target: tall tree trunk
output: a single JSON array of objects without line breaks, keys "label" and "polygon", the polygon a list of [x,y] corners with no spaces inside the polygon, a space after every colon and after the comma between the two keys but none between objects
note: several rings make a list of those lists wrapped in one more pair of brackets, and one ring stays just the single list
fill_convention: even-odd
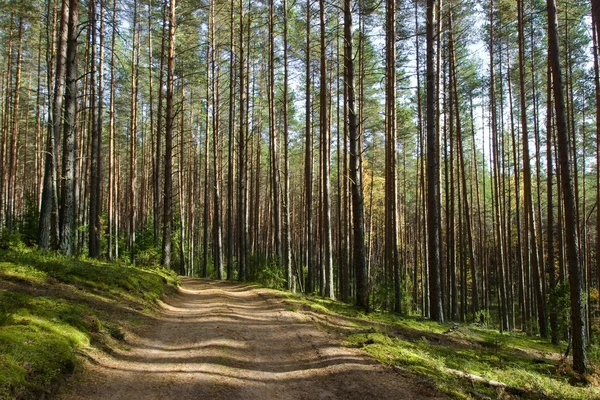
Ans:
[{"label": "tall tree trunk", "polygon": [[66,255],[72,255],[74,229],[73,225],[74,215],[74,187],[73,183],[75,164],[75,153],[74,149],[75,143],[77,88],[77,65],[78,9],[78,0],[69,0],[69,14],[66,59],[66,84],[63,140],[62,179],[61,194],[60,225],[60,239],[59,250]]},{"label": "tall tree trunk", "polygon": [[[324,0],[320,0],[319,4],[320,28],[320,112],[321,156],[321,167],[322,203],[321,226],[323,245],[323,255],[321,260],[325,286],[322,290],[323,295],[332,299],[335,297],[334,288],[331,226],[330,195],[331,190],[330,185],[330,141],[329,108],[327,78],[326,29],[325,6]],[[351,13],[349,21],[347,19],[345,10],[345,21],[351,22]],[[363,244],[363,264],[364,262],[364,242]],[[349,0],[345,0],[347,4]]]},{"label": "tall tree trunk", "polygon": [[313,212],[313,142],[311,124],[311,92],[310,88],[311,84],[311,60],[310,56],[311,46],[310,36],[311,28],[311,0],[306,0],[306,67],[305,78],[306,82],[305,93],[305,192],[305,205],[306,209],[305,214],[306,228],[306,253],[307,277],[305,286],[307,294],[314,293],[314,249],[313,226],[312,216]]},{"label": "tall tree trunk", "polygon": [[233,263],[234,241],[234,210],[233,206],[234,192],[234,159],[233,146],[235,138],[234,131],[234,110],[235,100],[234,96],[235,84],[235,71],[234,64],[235,60],[234,55],[234,0],[231,0],[230,7],[230,35],[229,48],[230,52],[229,67],[229,105],[228,128],[228,177],[227,181],[228,185],[227,196],[227,243],[226,247],[227,257],[227,280],[234,280],[234,267]]},{"label": "tall tree trunk", "polygon": [[[552,150],[553,125],[552,121],[553,117],[552,106],[552,84],[550,60],[548,58],[547,69],[547,84],[546,135],[547,180],[547,272],[549,277],[550,293],[552,294],[556,287],[556,275],[554,245],[554,211],[553,178],[554,168]],[[549,312],[551,340],[553,344],[559,344],[559,335],[558,316],[556,311],[552,307]]]},{"label": "tall tree trunk", "polygon": [[501,222],[501,207],[499,204],[499,197],[497,193],[499,189],[500,175],[499,161],[497,116],[495,82],[494,40],[496,40],[494,36],[494,1],[491,0],[490,5],[490,75],[490,103],[491,125],[491,137],[493,164],[493,185],[496,191],[496,195],[493,198],[495,202],[494,218],[495,222],[495,232],[497,248],[496,252],[495,261],[498,272],[498,284],[499,288],[498,292],[500,307],[500,331],[507,330],[509,326],[507,308],[507,295],[505,273],[505,249],[503,229]]},{"label": "tall tree trunk", "polygon": [[10,161],[7,162],[7,150],[9,138],[8,138],[10,118],[10,105],[11,99],[10,86],[12,85],[13,55],[13,40],[14,18],[14,14],[10,12],[10,20],[8,32],[8,37],[7,56],[8,60],[6,64],[6,76],[4,106],[1,122],[0,151],[0,227],[4,227],[6,199],[5,197],[6,189],[6,184],[5,180],[6,170]]},{"label": "tall tree trunk", "polygon": [[165,144],[165,166],[163,202],[164,207],[163,220],[162,257],[161,264],[170,268],[171,262],[171,256],[172,242],[171,242],[173,218],[172,169],[173,134],[175,118],[173,96],[174,96],[175,40],[175,26],[176,22],[175,13],[175,0],[170,0],[169,5],[168,51],[167,60],[167,81],[166,104],[166,121]]},{"label": "tall tree trunk", "polygon": [[240,122],[238,142],[238,195],[237,199],[238,203],[238,279],[244,282],[247,278],[246,256],[247,248],[247,231],[246,188],[247,167],[246,162],[246,143],[247,139],[246,128],[246,98],[245,73],[244,34],[244,0],[239,0],[239,26],[240,30],[239,43],[239,80],[240,84],[239,88],[240,94]]},{"label": "tall tree trunk", "polygon": [[361,169],[362,159],[362,152],[358,130],[358,124],[355,103],[354,76],[354,64],[352,48],[352,5],[351,0],[344,0],[344,53],[345,77],[344,82],[346,86],[347,96],[348,130],[350,145],[350,163],[349,178],[351,183],[352,203],[353,256],[356,278],[356,305],[367,310],[369,306],[368,285],[369,280],[365,256],[364,215],[364,205]]},{"label": "tall tree trunk", "polygon": [[466,173],[464,155],[463,137],[460,112],[458,92],[456,56],[455,52],[452,22],[453,17],[451,12],[449,19],[449,41],[450,63],[453,86],[450,90],[451,96],[454,95],[454,100],[456,124],[456,132],[461,182],[462,207],[464,211],[465,227],[467,234],[466,242],[467,254],[471,271],[471,311],[473,320],[475,321],[479,308],[479,297],[477,292],[478,284],[478,274],[477,276],[472,227],[472,221],[467,189]]},{"label": "tall tree trunk", "polygon": [[401,312],[401,299],[400,272],[398,248],[398,228],[396,154],[397,141],[396,132],[396,49],[396,0],[387,0],[386,5],[386,119],[386,140],[385,144],[386,152],[385,192],[386,204],[386,235],[385,239],[386,249],[385,253],[387,270],[393,272],[395,300],[394,305],[394,311]]},{"label": "tall tree trunk", "polygon": [[[43,185],[43,170],[42,161],[43,157],[42,152],[43,141],[42,118],[43,109],[42,100],[42,56],[43,30],[40,30],[39,34],[38,45],[37,74],[36,107],[35,108],[36,113],[35,154],[34,159],[35,181],[35,202],[38,212],[40,211]],[[48,80],[46,83],[48,89],[50,86]],[[47,23],[51,26],[51,23],[48,19]]]},{"label": "tall tree trunk", "polygon": [[14,220],[15,216],[15,185],[17,170],[17,146],[19,130],[19,109],[22,62],[23,42],[23,17],[19,17],[18,31],[17,36],[18,44],[15,77],[15,83],[13,99],[12,137],[11,138],[9,157],[10,166],[8,180],[8,197],[6,226],[9,233],[13,231]]},{"label": "tall tree trunk", "polygon": [[519,66],[520,100],[521,126],[522,131],[523,161],[523,190],[524,200],[525,220],[529,241],[525,241],[525,248],[530,250],[525,252],[525,256],[529,258],[530,267],[533,272],[534,278],[532,282],[536,299],[538,310],[538,323],[540,334],[542,338],[547,338],[548,334],[547,329],[547,318],[545,304],[545,300],[543,296],[542,283],[543,275],[541,272],[538,256],[538,244],[536,234],[536,223],[534,217],[534,213],[532,197],[531,171],[529,147],[529,137],[527,125],[528,120],[527,116],[525,80],[525,62],[523,14],[523,0],[518,0],[517,4],[518,12],[518,28]]},{"label": "tall tree trunk", "polygon": [[103,0],[99,0],[100,24],[100,29],[98,65],[98,76],[97,111],[95,106],[96,102],[95,89],[96,59],[95,55],[96,47],[96,5],[95,1],[90,1],[90,25],[92,41],[90,64],[91,68],[90,77],[91,81],[90,85],[92,90],[91,105],[92,124],[91,139],[91,165],[90,178],[91,194],[90,199],[89,222],[88,226],[89,232],[89,257],[100,257],[100,222],[102,199],[101,200],[102,187],[101,170],[102,117],[103,91],[103,56],[104,36],[103,11],[104,7]]},{"label": "tall tree trunk", "polygon": [[426,69],[427,91],[426,100],[427,136],[427,218],[428,240],[429,285],[430,297],[430,318],[435,321],[444,322],[444,315],[442,301],[441,266],[441,253],[442,249],[440,223],[439,170],[439,150],[437,146],[439,140],[436,125],[436,72],[434,64],[434,39],[437,19],[435,13],[435,0],[427,0],[427,22],[426,26],[427,36],[427,56]]},{"label": "tall tree trunk", "polygon": [[210,131],[210,50],[210,46],[206,46],[206,58],[207,62],[206,67],[206,75],[207,81],[205,102],[206,100],[205,115],[204,157],[203,164],[204,170],[203,211],[203,230],[202,273],[202,277],[207,278],[208,274],[209,244],[210,207],[209,182],[209,153]]},{"label": "tall tree trunk", "polygon": [[269,64],[268,68],[269,72],[268,97],[269,123],[269,136],[271,184],[271,192],[273,200],[273,211],[272,216],[274,235],[274,250],[275,258],[279,261],[282,254],[281,249],[281,219],[279,189],[279,156],[277,132],[275,118],[275,70],[274,55],[275,51],[274,44],[275,29],[274,12],[274,0],[269,0]]},{"label": "tall tree trunk", "polygon": [[116,84],[115,51],[117,30],[115,29],[117,18],[117,0],[113,0],[112,9],[112,25],[110,73],[110,93],[109,116],[109,149],[108,156],[109,160],[108,179],[108,259],[112,260],[116,257],[118,252],[112,250],[117,248],[112,243],[118,244],[118,239],[116,236],[116,222],[117,220],[115,206],[118,202],[116,201],[117,183],[115,168],[116,164],[115,157],[115,109],[116,97],[115,88]]},{"label": "tall tree trunk", "polygon": [[137,24],[138,19],[137,10],[137,0],[134,1],[132,32],[131,75],[131,88],[130,125],[129,129],[130,137],[129,155],[130,159],[129,172],[129,205],[130,209],[129,218],[129,241],[130,259],[132,263],[135,263],[136,249],[136,241],[137,219],[138,212],[137,207],[137,173],[137,139],[138,123],[137,119],[138,107],[138,90],[139,50],[137,47],[137,39],[139,35]]},{"label": "tall tree trunk", "polygon": [[[178,157],[177,179],[178,185],[179,215],[179,270],[181,275],[190,276],[187,266],[186,257],[186,221],[185,174],[185,147],[186,143],[185,136],[185,91],[184,78],[180,79],[181,95],[181,107],[178,111],[180,115]],[[209,63],[207,61],[207,71],[209,67]],[[207,98],[207,109],[209,103]],[[208,129],[206,133],[208,134]]]},{"label": "tall tree trunk", "polygon": [[283,53],[284,74],[283,81],[283,136],[284,158],[283,209],[283,265],[286,277],[286,288],[295,292],[295,284],[292,267],[291,230],[289,174],[289,144],[288,99],[288,16],[288,7],[287,0],[283,0]]},{"label": "tall tree trunk", "polygon": [[[42,196],[39,227],[39,237],[38,244],[41,249],[48,250],[54,239],[54,246],[59,244],[57,207],[58,203],[56,186],[57,182],[58,154],[57,148],[60,137],[61,124],[62,120],[61,115],[64,97],[67,31],[69,14],[68,8],[69,0],[62,0],[58,33],[58,39],[55,53],[52,45],[46,50],[49,54],[48,65],[48,85],[52,84],[54,77],[54,90],[48,105],[52,104],[52,108],[49,112],[50,119],[48,127]],[[53,54],[56,54],[55,67],[55,72],[52,76],[52,68]],[[54,30],[48,35],[54,37]],[[48,41],[52,43],[53,39]]]},{"label": "tall tree trunk", "polygon": [[213,230],[213,260],[218,279],[224,279],[223,263],[222,242],[221,205],[220,185],[221,179],[220,175],[219,154],[219,76],[219,72],[216,66],[217,62],[216,58],[217,54],[215,42],[215,17],[214,2],[211,2],[211,26],[210,39],[211,43],[210,47],[211,51],[210,62],[211,60],[212,90],[212,111],[213,139],[212,143],[213,163],[213,203],[214,207]]},{"label": "tall tree trunk", "polygon": [[[595,111],[596,117],[596,178],[597,182],[600,182],[600,71],[598,46],[600,31],[600,23],[597,19],[600,15],[600,3],[596,1],[592,1],[592,7],[594,12],[593,17],[593,33],[594,75],[595,93],[596,107]],[[596,215],[596,263],[597,287],[600,291],[600,209],[597,204]],[[600,185],[596,185],[596,197],[600,202]],[[598,306],[600,309],[600,297],[598,300]]]},{"label": "tall tree trunk", "polygon": [[163,7],[163,22],[161,40],[161,46],[159,74],[159,90],[157,115],[158,119],[156,130],[155,129],[153,91],[153,81],[154,69],[153,65],[152,18],[152,1],[148,0],[148,72],[149,94],[149,106],[150,128],[152,147],[152,171],[153,215],[153,235],[154,247],[158,249],[160,241],[159,237],[160,231],[160,148],[159,144],[161,140],[162,122],[162,105],[164,58],[165,30],[165,25],[166,16]]},{"label": "tall tree trunk", "polygon": [[547,0],[548,28],[548,48],[553,80],[554,108],[555,108],[558,157],[563,197],[566,248],[570,287],[571,323],[571,328],[573,351],[573,367],[576,372],[583,374],[587,372],[587,363],[584,315],[584,303],[582,289],[582,274],[579,263],[578,240],[575,217],[575,203],[569,156],[569,146],[562,77],[561,70],[555,0]]}]

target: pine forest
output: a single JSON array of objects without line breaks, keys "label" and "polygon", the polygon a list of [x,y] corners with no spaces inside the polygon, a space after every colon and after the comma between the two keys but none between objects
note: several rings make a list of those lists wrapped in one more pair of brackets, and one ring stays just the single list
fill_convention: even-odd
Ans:
[{"label": "pine forest", "polygon": [[0,0],[0,248],[20,247],[63,258],[170,270],[181,279],[206,278],[221,281],[250,282],[353,306],[365,313],[381,312],[459,327],[478,326],[562,346],[572,372],[598,382],[600,325],[600,0],[167,0]]}]

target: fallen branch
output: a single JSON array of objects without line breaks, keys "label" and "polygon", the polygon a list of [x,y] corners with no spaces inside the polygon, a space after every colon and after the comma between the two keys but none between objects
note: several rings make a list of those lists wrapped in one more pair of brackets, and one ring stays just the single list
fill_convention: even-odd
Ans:
[{"label": "fallen branch", "polygon": [[496,389],[500,388],[511,394],[518,395],[524,395],[527,391],[521,388],[510,386],[505,383],[497,381],[487,379],[477,375],[475,375],[461,371],[447,368],[444,368],[443,371],[450,374],[463,378],[467,379],[472,382],[476,383],[480,383],[492,388]]}]

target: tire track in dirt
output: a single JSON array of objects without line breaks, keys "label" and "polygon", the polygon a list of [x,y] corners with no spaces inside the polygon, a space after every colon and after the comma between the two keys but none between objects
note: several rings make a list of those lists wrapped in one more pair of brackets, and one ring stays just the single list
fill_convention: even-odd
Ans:
[{"label": "tire track in dirt", "polygon": [[447,397],[415,378],[398,374],[391,369],[378,363],[360,350],[344,347],[335,338],[319,329],[305,314],[288,310],[275,292],[238,283],[184,278],[178,293],[162,304],[161,313],[145,321],[143,328],[126,336],[126,345],[109,356],[99,352],[90,353],[91,362],[86,362],[86,368],[59,398],[63,400],[94,399],[306,399],[422,399]]}]

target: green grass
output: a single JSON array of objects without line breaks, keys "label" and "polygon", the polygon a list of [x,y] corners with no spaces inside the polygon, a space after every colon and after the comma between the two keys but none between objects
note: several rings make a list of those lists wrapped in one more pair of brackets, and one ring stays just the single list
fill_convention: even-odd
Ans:
[{"label": "green grass", "polygon": [[313,296],[301,297],[287,294],[287,309],[302,312],[309,312],[324,329],[343,332],[348,346],[359,347],[380,361],[414,374],[431,383],[440,390],[455,398],[467,399],[484,397],[503,398],[502,389],[495,389],[481,383],[477,383],[449,371],[459,371],[508,385],[511,398],[546,399],[600,399],[600,391],[598,375],[598,359],[590,356],[592,373],[585,377],[586,384],[579,383],[569,364],[570,360],[561,359],[567,344],[556,346],[545,340],[520,333],[500,333],[494,330],[482,328],[474,324],[441,324],[415,317],[402,317],[393,313],[374,312],[369,314],[343,303]]},{"label": "green grass", "polygon": [[89,346],[110,348],[124,339],[129,327],[140,325],[147,313],[155,307],[157,299],[177,285],[177,277],[173,272],[158,268],[145,268],[85,259],[76,259],[24,249],[16,250],[0,250],[0,399],[36,399],[52,393],[77,366],[76,352]]}]

